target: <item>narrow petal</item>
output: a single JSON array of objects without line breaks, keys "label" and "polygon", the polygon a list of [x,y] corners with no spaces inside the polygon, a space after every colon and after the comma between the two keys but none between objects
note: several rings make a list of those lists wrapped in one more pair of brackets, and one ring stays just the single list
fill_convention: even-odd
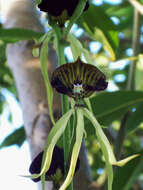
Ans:
[{"label": "narrow petal", "polygon": [[71,182],[74,175],[75,170],[78,157],[81,146],[82,141],[83,137],[84,129],[84,122],[82,110],[81,108],[77,108],[77,120],[76,135],[76,141],[73,148],[72,155],[71,159],[70,166],[67,177],[66,178],[63,184],[60,188],[59,190],[66,190],[66,189],[69,185]]},{"label": "narrow petal", "polygon": [[[54,149],[52,157],[52,161],[49,169],[46,173],[46,177],[49,176],[49,177],[56,174],[57,168],[58,170],[59,168],[64,176],[64,153],[63,149],[58,147],[59,146],[55,146]],[[36,174],[40,173],[42,163],[42,159],[43,155],[44,152],[40,152],[35,158],[32,162],[29,169],[30,173],[33,174],[35,173]],[[37,182],[40,181],[40,177],[32,180],[35,181],[33,182]]]},{"label": "narrow petal", "polygon": [[39,174],[35,174],[27,176],[23,176],[23,177],[27,177],[33,179],[37,178],[46,173],[49,169],[51,164],[53,152],[55,145],[63,133],[67,125],[67,123],[69,119],[73,113],[73,111],[75,110],[71,109],[66,113],[57,121],[55,125],[50,132],[47,140],[44,152],[42,159],[42,166],[41,170]]}]

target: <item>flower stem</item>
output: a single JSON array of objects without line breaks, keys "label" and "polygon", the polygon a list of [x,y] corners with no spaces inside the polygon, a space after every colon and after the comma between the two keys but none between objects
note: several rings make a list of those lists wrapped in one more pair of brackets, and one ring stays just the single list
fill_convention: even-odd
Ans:
[{"label": "flower stem", "polygon": [[[64,33],[64,28],[59,28],[57,24],[55,24],[52,26],[55,32],[56,40],[56,48],[58,56],[58,65],[60,66],[64,64],[65,62],[64,50],[65,46],[66,42],[65,44]],[[71,138],[71,131],[70,122],[68,122],[67,126],[63,135],[63,141],[64,157],[65,163],[64,163],[66,167],[66,162],[67,162],[70,150],[71,141],[70,136]],[[61,95],[62,114],[65,114],[69,109],[69,104],[68,97],[64,95]],[[73,189],[72,184],[71,182],[71,184],[68,188],[68,190],[72,190]]]},{"label": "flower stem", "polygon": [[[87,0],[80,0],[75,11],[74,12],[67,27],[68,28],[60,28],[57,24],[56,22],[55,22],[50,18],[51,23],[50,23],[53,29],[54,29],[56,40],[56,49],[58,56],[58,65],[60,66],[64,64],[65,63],[64,50],[66,42],[66,40],[65,39],[69,32],[71,28],[75,22],[79,17],[82,13],[86,4]],[[68,122],[68,124],[64,133],[63,138],[63,145],[64,151],[65,165],[66,167],[66,162],[68,159],[69,154],[70,150],[71,142],[71,131],[70,122]],[[62,114],[66,113],[69,109],[69,104],[68,97],[64,95],[62,95],[61,98],[62,110]],[[72,190],[73,189],[73,185],[71,181],[70,187],[69,185],[68,190]]]},{"label": "flower stem", "polygon": [[[133,55],[134,57],[138,55],[139,51],[140,35],[140,15],[137,9],[134,9],[134,20],[133,35],[132,43]],[[135,77],[136,63],[136,59],[135,61],[131,61],[129,71],[128,84],[127,89],[130,90],[132,89],[133,91],[135,88]]]},{"label": "flower stem", "polygon": [[55,35],[56,39],[56,49],[58,56],[58,62],[59,66],[63,65],[65,63],[64,50],[65,47],[64,42],[64,36],[62,35],[63,29],[58,27],[58,25],[57,24],[53,25],[53,26],[55,33],[56,37]]}]

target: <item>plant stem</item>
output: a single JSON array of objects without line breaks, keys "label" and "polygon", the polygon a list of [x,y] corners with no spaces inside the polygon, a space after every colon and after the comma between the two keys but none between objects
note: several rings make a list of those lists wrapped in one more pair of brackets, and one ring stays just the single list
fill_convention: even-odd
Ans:
[{"label": "plant stem", "polygon": [[[133,36],[132,43],[133,55],[134,57],[138,55],[139,51],[140,37],[140,15],[137,9],[134,9],[134,21]],[[132,61],[130,64],[129,72],[128,83],[127,90],[134,90],[135,88],[135,75],[136,65],[136,61]]]},{"label": "plant stem", "polygon": [[[64,64],[65,62],[64,52],[65,44],[65,39],[69,32],[71,28],[75,22],[79,17],[82,13],[86,4],[87,0],[80,0],[75,11],[74,12],[67,27],[68,28],[60,28],[51,18],[51,25],[53,28],[55,32],[56,38],[56,48],[58,56],[58,65],[60,66]],[[69,154],[70,150],[71,142],[71,131],[70,122],[68,122],[68,124],[64,133],[63,138],[63,145],[64,151],[65,165],[66,167],[66,162],[68,159]],[[69,104],[68,97],[64,95],[61,96],[62,110],[62,114],[66,113],[69,109]],[[68,190],[72,190],[73,189],[73,185],[72,182],[68,188]]]},{"label": "plant stem", "polygon": [[[64,32],[62,28],[59,28],[57,24],[55,24],[54,23],[53,28],[55,32],[56,38],[56,48],[58,56],[58,65],[60,66],[64,64],[65,63],[65,59],[64,52],[65,44],[64,40],[65,42],[64,36]],[[64,157],[65,162],[64,164],[66,169],[66,165],[68,158],[70,150],[71,141],[70,136],[71,138],[71,131],[70,122],[68,122],[67,126],[63,135],[63,141]],[[69,104],[68,97],[64,95],[61,95],[62,114],[65,114],[69,109]],[[68,190],[72,190],[73,188],[72,182],[71,184],[68,188]]]},{"label": "plant stem", "polygon": [[[134,9],[134,18],[133,31],[132,46],[133,52],[133,56],[137,56],[139,52],[140,36],[140,15],[137,9]],[[117,137],[115,147],[115,154],[118,160],[120,157],[121,153],[121,149],[126,135],[125,133],[125,129],[126,123],[130,115],[130,114],[129,110],[123,117]],[[127,90],[134,90],[135,88],[135,75],[136,65],[136,61],[132,61],[130,64],[129,71],[128,82],[127,86]]]},{"label": "plant stem", "polygon": [[64,64],[65,63],[64,50],[65,47],[63,42],[64,40],[64,38],[62,34],[63,31],[61,27],[60,29],[56,23],[53,27],[55,32],[56,38],[56,48],[58,56],[58,65],[60,66]]}]

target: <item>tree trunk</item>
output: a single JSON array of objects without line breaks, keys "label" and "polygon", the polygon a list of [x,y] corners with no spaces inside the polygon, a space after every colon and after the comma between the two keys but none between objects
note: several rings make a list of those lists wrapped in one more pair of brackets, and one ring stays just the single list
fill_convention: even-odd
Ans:
[{"label": "tree trunk", "polygon": [[[23,113],[25,132],[26,130],[27,139],[30,147],[31,155],[32,160],[39,152],[43,150],[51,125],[47,105],[46,92],[43,79],[40,68],[40,62],[39,58],[33,58],[32,54],[32,50],[33,42],[29,41],[20,41],[20,42],[8,45],[7,50],[7,58],[9,66],[14,76],[21,105]],[[4,10],[4,28],[9,28],[13,27],[22,28],[32,29],[36,31],[44,31],[43,27],[40,22],[38,18],[39,16],[35,9],[33,1],[27,0],[11,0],[7,3],[3,1],[2,6],[2,10]],[[80,156],[81,164],[79,172],[76,174],[74,182],[75,186],[74,190],[80,190],[78,189],[86,190],[91,189],[89,186],[91,180],[89,167],[87,162],[87,158],[86,151],[83,145],[81,149]],[[50,75],[56,66],[57,60],[56,54],[54,50],[50,46],[50,51],[48,55],[48,70]],[[54,107],[54,115],[58,117],[58,113],[60,112],[60,100],[58,95],[54,95],[57,97],[54,100],[53,109]],[[46,190],[52,190],[52,183],[48,182],[46,185]],[[40,182],[39,184],[39,189],[41,189]],[[4,9],[4,3],[7,4]]]}]

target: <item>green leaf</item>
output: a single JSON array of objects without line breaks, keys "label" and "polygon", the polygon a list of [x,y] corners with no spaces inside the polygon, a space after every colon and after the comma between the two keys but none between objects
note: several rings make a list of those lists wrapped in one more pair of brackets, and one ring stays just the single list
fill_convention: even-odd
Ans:
[{"label": "green leaf", "polygon": [[94,61],[92,59],[91,53],[86,49],[82,46],[82,44],[74,35],[70,34],[68,36],[69,43],[70,41],[70,45],[72,52],[72,54],[74,58],[74,60],[78,60],[76,59],[81,56],[83,54],[86,60],[89,64],[93,64]]},{"label": "green leaf", "polygon": [[47,66],[47,62],[48,46],[49,40],[50,40],[53,34],[54,33],[50,31],[49,34],[43,43],[42,46],[40,54],[40,59],[41,69],[44,79],[45,82],[47,95],[48,101],[49,114],[52,122],[54,126],[55,123],[53,115],[53,93],[49,78],[47,68],[48,68]]},{"label": "green leaf", "polygon": [[[134,10],[133,6],[132,6],[127,2],[123,1],[123,3],[117,6],[110,6],[110,9],[109,7],[107,11],[106,9],[106,13],[111,17],[117,17],[120,21],[121,22],[117,25],[116,26],[116,27],[118,31],[122,31],[125,32],[124,30],[130,31],[128,29],[130,28],[131,29],[133,22],[133,14]],[[128,35],[127,38],[129,37]]]},{"label": "green leaf", "polygon": [[[101,125],[108,126],[115,120],[119,120],[128,110],[131,110],[134,106],[134,108],[138,106],[138,104],[143,102],[143,92],[139,91],[117,91],[115,92],[105,92],[97,94],[97,96],[93,98],[90,99],[91,104],[93,112],[95,116],[98,120]],[[94,134],[94,131],[91,122],[85,118],[85,126],[87,133],[88,136]]]},{"label": "green leaf", "polygon": [[143,4],[143,0],[139,0],[139,2]]},{"label": "green leaf", "polygon": [[17,129],[6,137],[2,143],[1,142],[0,148],[2,148],[13,145],[18,145],[20,147],[22,145],[26,138],[26,136],[25,132],[24,127],[19,127],[21,128]]},{"label": "green leaf", "polygon": [[0,42],[0,64],[3,64],[6,60],[6,52],[5,54],[6,50],[6,43],[2,42]]},{"label": "green leaf", "polygon": [[120,167],[116,169],[116,171],[113,184],[113,189],[120,190],[130,190],[133,186],[133,185],[137,179],[140,173],[142,172],[143,168],[143,162],[142,155],[138,157],[133,160],[132,160],[125,165],[124,167]]},{"label": "green leaf", "polygon": [[95,97],[91,99],[91,103],[93,111],[93,112],[98,120],[102,125],[108,125],[113,121],[121,118],[121,117],[125,112],[138,105],[138,103],[142,103],[143,101],[143,92],[139,91],[117,91],[115,92],[107,92],[101,93]]},{"label": "green leaf", "polygon": [[78,60],[76,59],[81,56],[83,46],[82,48],[82,45],[78,39],[73,36],[75,35],[69,34],[68,37],[68,39],[70,43],[70,45],[74,59],[74,60]]},{"label": "green leaf", "polygon": [[100,7],[90,5],[90,7],[80,18],[77,23],[87,31],[91,38],[92,38],[102,43],[103,44],[103,48],[107,51],[111,59],[111,60],[115,60],[115,50],[118,46],[118,32],[116,31],[116,27],[110,19],[105,13],[103,9]]},{"label": "green leaf", "polygon": [[94,64],[94,60],[92,59],[92,55],[87,49],[83,48],[82,51],[83,54],[87,62],[87,63],[95,65]]},{"label": "green leaf", "polygon": [[141,90],[143,89],[143,82],[142,78],[143,74],[143,55],[141,54],[139,55],[138,56],[137,67],[136,68],[135,75],[136,75],[135,79],[135,83],[136,89]]},{"label": "green leaf", "polygon": [[6,100],[5,99],[5,98],[1,92],[0,93],[0,114],[3,112],[4,104]]},{"label": "green leaf", "polygon": [[127,121],[126,126],[125,130],[126,128],[126,134],[130,133],[132,131],[136,130],[141,122],[143,122],[143,103],[141,103],[136,109],[136,110],[131,113],[128,120]]},{"label": "green leaf", "polygon": [[40,38],[43,34],[43,33],[33,31],[28,29],[14,28],[10,29],[6,29],[0,28],[0,40],[7,41],[5,42],[13,43],[20,40],[32,40],[36,38],[36,39]]}]

